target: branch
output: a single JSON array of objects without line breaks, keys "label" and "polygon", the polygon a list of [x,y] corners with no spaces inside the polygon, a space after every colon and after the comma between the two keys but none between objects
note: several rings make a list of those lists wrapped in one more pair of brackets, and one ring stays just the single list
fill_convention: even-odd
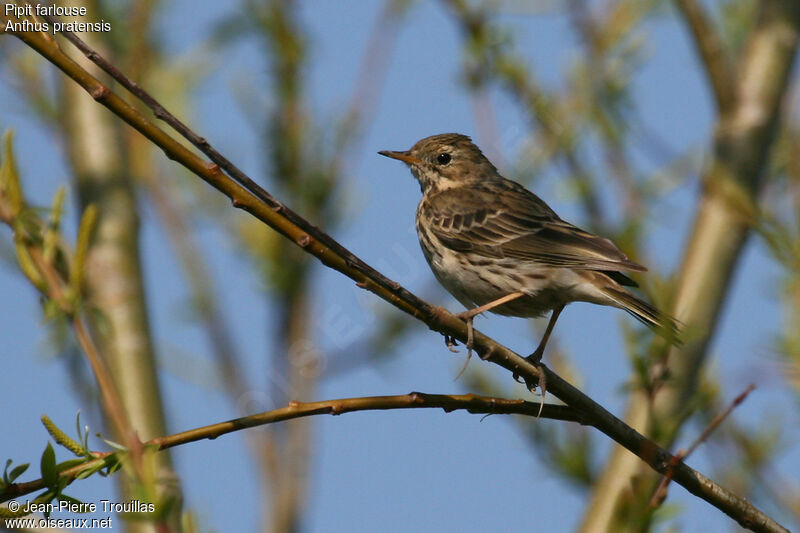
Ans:
[{"label": "branch", "polygon": [[[685,450],[680,450],[675,454],[674,459],[682,461],[689,457],[700,445],[705,442],[721,423],[731,414],[734,409],[740,405],[755,388],[755,384],[751,384],[733,400],[726,410],[716,415],[691,445]],[[654,508],[659,507],[666,497],[668,485],[672,478],[673,472],[672,465],[666,474],[662,479],[656,490],[650,500],[649,508]]]},{"label": "branch", "polygon": [[712,89],[718,110],[722,113],[726,112],[733,108],[736,98],[735,91],[736,87],[734,70],[721,37],[714,27],[703,7],[695,0],[675,0],[676,6],[683,16],[696,48]]},{"label": "branch", "polygon": [[[691,232],[674,290],[673,316],[690,327],[684,346],[671,348],[665,359],[669,360],[670,379],[652,395],[636,390],[629,399],[626,418],[632,426],[657,433],[662,444],[670,447],[684,422],[693,412],[691,399],[697,388],[698,377],[709,353],[708,346],[712,339],[738,263],[756,217],[759,194],[770,175],[767,164],[779,122],[789,109],[783,105],[792,67],[796,61],[800,28],[800,3],[795,0],[765,0],[760,3],[760,14],[737,61],[738,71],[734,82],[737,96],[734,107],[718,116],[714,129],[714,149],[701,178],[702,189]],[[639,463],[622,450],[615,450],[604,469],[583,520],[582,531],[615,530],[619,528],[617,509],[624,505],[634,513],[646,511],[647,500],[659,482],[656,476],[645,476]],[[629,486],[634,480],[641,489],[633,497],[639,501],[631,503]]]},{"label": "branch", "polygon": [[[359,287],[369,290],[401,310],[413,316],[437,332],[467,342],[467,326],[465,322],[447,311],[424,302],[397,283],[380,274],[322,231],[292,211],[270,195],[214,150],[206,141],[183,126],[186,136],[198,142],[199,146],[215,163],[207,163],[155,125],[70,58],[43,34],[31,32],[11,32],[82,86],[97,102],[106,107],[165,151],[167,157],[176,161],[231,199],[234,207],[243,209],[285,236],[330,267],[353,279]],[[569,406],[583,414],[585,423],[595,427],[638,456],[657,472],[665,473],[672,455],[634,430],[542,364],[538,368],[514,352],[476,330],[473,339],[474,350],[484,359],[499,365],[522,377],[529,384],[536,384],[540,377],[545,379],[551,392]],[[707,501],[733,518],[743,526],[762,531],[786,531],[783,527],[748,502],[681,463],[675,473],[674,480],[692,493]],[[121,84],[135,85],[115,69],[113,75]],[[162,106],[155,103],[160,117],[171,117]],[[235,182],[221,171],[222,166],[240,183]],[[0,14],[0,23],[5,27],[9,17]],[[92,59],[101,57],[95,51],[89,51]]]},{"label": "branch", "polygon": [[[360,411],[442,408],[446,413],[463,410],[473,414],[518,414],[538,418],[585,423],[584,417],[570,407],[550,404],[544,406],[540,418],[538,414],[540,407],[539,403],[469,394],[459,395],[430,394],[418,392],[413,392],[406,395],[349,398],[310,402],[290,402],[286,407],[230,420],[150,440],[143,445],[160,451],[201,440],[212,440],[226,434],[250,428],[289,420],[317,415],[337,415]],[[27,482],[8,485],[0,494],[0,503],[43,489],[45,485],[41,478]],[[86,462],[60,472],[59,476],[72,484],[77,475],[89,467],[107,461],[111,453],[105,452],[92,452],[92,458]]]}]

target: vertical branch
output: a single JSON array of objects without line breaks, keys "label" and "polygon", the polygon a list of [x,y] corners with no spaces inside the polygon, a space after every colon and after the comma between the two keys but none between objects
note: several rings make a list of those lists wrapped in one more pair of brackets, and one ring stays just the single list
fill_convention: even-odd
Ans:
[{"label": "vertical branch", "polygon": [[725,113],[730,111],[734,105],[736,96],[735,91],[735,73],[730,61],[729,55],[722,38],[710,20],[703,7],[697,0],[675,0],[675,4],[679,10],[691,36],[714,96],[714,100],[720,113]]},{"label": "vertical branch", "polygon": [[[63,103],[61,121],[63,136],[77,188],[79,203],[83,206],[97,204],[99,215],[95,237],[86,265],[90,304],[100,311],[100,319],[93,321],[92,328],[100,345],[100,351],[108,356],[108,365],[123,402],[127,418],[141,439],[146,440],[165,433],[166,428],[153,344],[149,324],[139,245],[139,223],[137,202],[130,177],[124,166],[129,154],[124,153],[120,124],[103,112],[84,91],[68,80],[62,78],[61,95]],[[175,479],[169,456],[148,455],[147,461],[153,461],[146,470],[153,473],[149,481]],[[172,502],[171,527],[177,529],[180,504],[180,490],[175,486],[158,486],[159,497]],[[134,498],[133,480],[121,475],[122,490],[126,498]],[[150,531],[152,526],[145,522],[130,522],[125,525],[129,531]],[[77,59],[87,68],[96,72],[96,67],[82,57]],[[85,39],[96,39],[96,34],[86,34]]]},{"label": "vertical branch", "polygon": [[[712,160],[702,178],[703,188],[701,200],[678,279],[674,305],[676,317],[687,325],[686,342],[683,347],[671,349],[669,355],[671,380],[651,397],[643,391],[634,392],[629,402],[627,422],[645,434],[656,436],[662,445],[671,446],[683,422],[691,413],[687,411],[688,401],[696,389],[698,375],[706,359],[706,349],[713,335],[735,269],[754,220],[755,204],[766,177],[765,166],[776,132],[776,127],[784,111],[782,104],[796,52],[800,27],[800,3],[793,0],[770,0],[764,2],[760,17],[749,38],[734,87],[736,102],[730,110],[721,114],[717,122]],[[643,474],[626,452],[616,449],[597,485],[584,519],[581,532],[618,530],[623,525],[614,521],[621,502],[628,498],[634,476]],[[646,501],[637,501],[630,504],[631,512],[646,510]],[[639,482],[655,486],[656,480],[650,475]],[[650,520],[646,515],[637,519],[629,519],[628,524]],[[650,494],[651,490],[637,490],[637,494]]]}]

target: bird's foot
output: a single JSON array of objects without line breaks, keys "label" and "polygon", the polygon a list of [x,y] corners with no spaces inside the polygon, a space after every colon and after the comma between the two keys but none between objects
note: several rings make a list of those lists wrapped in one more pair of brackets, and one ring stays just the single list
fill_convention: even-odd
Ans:
[{"label": "bird's foot", "polygon": [[[543,355],[543,348],[541,345],[537,350],[524,359],[538,368]],[[512,375],[513,379],[519,383],[525,383],[525,381],[520,379],[519,374],[513,373]]]},{"label": "bird's foot", "polygon": [[468,311],[457,314],[456,316],[466,321],[468,333],[466,345],[467,351],[467,357],[461,369],[454,380],[458,380],[465,371],[472,356],[474,340],[473,320],[476,313],[469,311]]},{"label": "bird's foot", "polygon": [[460,351],[454,347],[459,345],[458,344],[457,340],[453,336],[445,334],[444,336],[444,340],[447,347],[450,351],[454,353],[458,353]]},{"label": "bird's foot", "polygon": [[[460,352],[454,347],[458,345],[458,343],[453,335],[443,334],[445,344],[449,351],[455,353]],[[433,311],[434,317],[441,321],[443,316],[450,313],[444,308],[438,306],[434,306]]]},{"label": "bird's foot", "polygon": [[546,392],[546,375],[541,364],[542,355],[544,351],[540,345],[535,352],[525,358],[525,360],[529,362],[539,370],[539,374],[538,378],[527,378],[520,379],[520,375],[516,373],[512,373],[513,379],[519,383],[523,383],[530,392],[534,392],[537,387],[539,388],[541,397],[540,408],[537,416],[541,415],[543,409]]},{"label": "bird's foot", "polygon": [[[467,358],[462,368],[456,376],[456,380],[461,376],[466,369],[473,353],[474,338],[473,321],[474,317],[482,311],[481,309],[473,309],[455,315],[466,322],[467,326],[467,341],[465,345],[467,349]],[[459,353],[455,346],[459,345],[453,335],[444,334],[444,338],[446,346],[452,353]],[[447,311],[442,308],[437,308],[433,311],[440,314]]]},{"label": "bird's foot", "polygon": [[541,361],[544,350],[544,346],[537,348],[537,350],[525,358],[525,359],[533,364],[533,365],[538,366]]}]

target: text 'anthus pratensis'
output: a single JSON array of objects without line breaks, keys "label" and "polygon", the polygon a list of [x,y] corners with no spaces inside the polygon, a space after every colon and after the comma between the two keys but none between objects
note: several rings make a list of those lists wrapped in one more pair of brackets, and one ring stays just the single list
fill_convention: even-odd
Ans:
[{"label": "text 'anthus pratensis'", "polygon": [[550,310],[552,314],[539,346],[528,358],[535,364],[539,362],[558,316],[569,302],[582,301],[623,309],[673,342],[677,341],[678,325],[674,320],[627,290],[625,286],[638,286],[624,272],[645,272],[647,268],[630,260],[610,240],[596,236],[563,220],[540,198],[516,182],[504,178],[466,135],[447,133],[424,138],[407,151],[381,151],[379,154],[405,162],[420,185],[423,195],[416,212],[416,228],[423,253],[439,282],[470,311],[458,315],[468,321],[470,337],[467,347],[472,348],[472,317],[485,311],[507,316],[537,317]]}]

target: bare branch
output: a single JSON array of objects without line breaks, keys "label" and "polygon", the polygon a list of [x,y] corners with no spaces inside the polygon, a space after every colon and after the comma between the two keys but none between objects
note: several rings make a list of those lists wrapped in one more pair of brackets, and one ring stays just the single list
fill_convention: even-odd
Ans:
[{"label": "bare branch", "polygon": [[733,108],[736,97],[735,93],[734,70],[722,39],[705,12],[703,6],[696,0],[675,0],[675,4],[683,16],[696,48],[712,89],[717,107],[720,112],[726,112]]},{"label": "bare branch", "polygon": [[[518,414],[532,417],[584,423],[582,415],[568,406],[546,404],[538,417],[540,407],[539,403],[469,394],[459,395],[430,394],[418,392],[414,392],[404,395],[349,398],[310,402],[290,402],[286,407],[230,420],[150,440],[144,446],[154,446],[159,451],[201,440],[212,440],[228,433],[289,420],[317,415],[337,415],[360,411],[441,408],[447,413],[462,410],[475,414]],[[44,488],[44,480],[37,480],[9,485],[0,492],[0,503]],[[59,476],[73,483],[79,472],[106,460],[112,454],[107,452],[94,452],[87,462],[59,472]]]},{"label": "bare branch", "polygon": [[687,450],[681,450],[673,457],[675,464],[670,467],[657,488],[654,492],[649,505],[652,508],[658,507],[665,499],[667,487],[673,476],[675,465],[689,457],[716,429],[732,412],[736,407],[740,405],[755,388],[755,384],[750,384],[743,392],[738,395],[724,411],[716,415]]}]

